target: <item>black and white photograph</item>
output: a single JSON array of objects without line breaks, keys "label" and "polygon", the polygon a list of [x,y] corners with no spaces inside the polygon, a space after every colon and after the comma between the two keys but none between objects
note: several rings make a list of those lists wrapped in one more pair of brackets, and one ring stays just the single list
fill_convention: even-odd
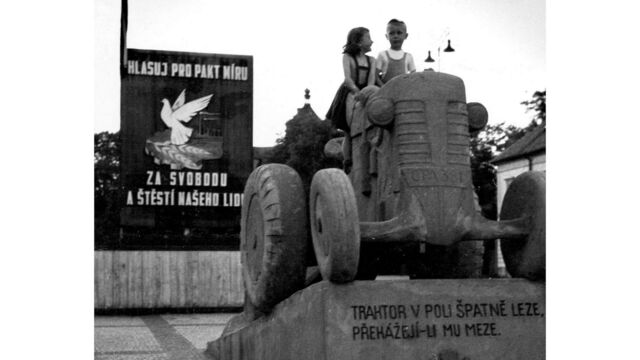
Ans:
[{"label": "black and white photograph", "polygon": [[423,1],[326,4],[297,2],[241,3],[124,0],[96,2],[96,69],[95,168],[94,334],[95,359],[117,359],[128,356],[138,359],[545,359],[546,125],[545,7],[544,1]]},{"label": "black and white photograph", "polygon": [[[27,3],[6,8],[11,21],[0,22],[7,39],[7,55],[0,59],[7,73],[3,152],[6,163],[2,174],[3,234],[3,308],[8,315],[8,357],[150,360],[424,359],[433,360],[632,358],[636,313],[634,236],[637,176],[633,174],[635,85],[637,81],[633,12],[615,1],[609,3],[487,0],[326,1],[98,0]],[[547,138],[547,89],[551,90],[551,129]]]}]

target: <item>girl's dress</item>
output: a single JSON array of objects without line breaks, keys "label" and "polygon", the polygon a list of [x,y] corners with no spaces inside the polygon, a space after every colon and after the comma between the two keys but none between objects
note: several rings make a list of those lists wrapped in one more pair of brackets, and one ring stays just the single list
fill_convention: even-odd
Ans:
[{"label": "girl's dress", "polygon": [[[343,130],[348,133],[349,132],[349,128],[346,117],[346,109],[347,97],[350,92],[349,88],[343,83],[338,90],[326,115],[326,118],[331,120],[332,124],[335,128]],[[367,55],[367,66],[359,65],[354,55],[351,55],[356,65],[356,70],[354,82],[357,87],[360,90],[367,86],[369,76],[372,66],[372,58]],[[366,75],[363,77],[359,76],[366,71]],[[365,79],[362,81],[359,79]]]}]

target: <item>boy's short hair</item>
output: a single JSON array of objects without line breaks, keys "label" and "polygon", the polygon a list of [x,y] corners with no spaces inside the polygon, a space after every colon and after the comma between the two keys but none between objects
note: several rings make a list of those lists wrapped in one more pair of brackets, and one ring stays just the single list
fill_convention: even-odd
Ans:
[{"label": "boy's short hair", "polygon": [[406,32],[407,27],[405,23],[402,21],[395,18],[393,18],[387,23],[387,27],[390,25],[396,25],[403,26]]}]

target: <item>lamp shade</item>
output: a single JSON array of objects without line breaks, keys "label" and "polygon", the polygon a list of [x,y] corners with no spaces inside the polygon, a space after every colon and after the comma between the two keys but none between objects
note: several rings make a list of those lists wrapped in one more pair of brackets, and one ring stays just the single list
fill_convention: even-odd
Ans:
[{"label": "lamp shade", "polygon": [[428,51],[428,56],[425,60],[425,62],[434,62],[434,60],[431,56],[430,51]]},{"label": "lamp shade", "polygon": [[448,40],[448,44],[446,48],[442,51],[447,52],[452,52],[456,51],[451,47],[451,42],[452,41]]}]

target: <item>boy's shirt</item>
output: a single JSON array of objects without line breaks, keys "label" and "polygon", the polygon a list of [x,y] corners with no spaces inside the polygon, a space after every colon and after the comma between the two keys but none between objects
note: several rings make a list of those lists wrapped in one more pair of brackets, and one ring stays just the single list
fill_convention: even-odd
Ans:
[{"label": "boy's shirt", "polygon": [[416,71],[415,63],[411,54],[402,50],[398,50],[388,49],[379,53],[376,59],[376,67],[382,74],[382,78],[385,79],[388,68],[389,62],[390,62],[389,57],[390,56],[392,60],[400,60],[405,56],[404,69],[404,73],[412,72]]}]

